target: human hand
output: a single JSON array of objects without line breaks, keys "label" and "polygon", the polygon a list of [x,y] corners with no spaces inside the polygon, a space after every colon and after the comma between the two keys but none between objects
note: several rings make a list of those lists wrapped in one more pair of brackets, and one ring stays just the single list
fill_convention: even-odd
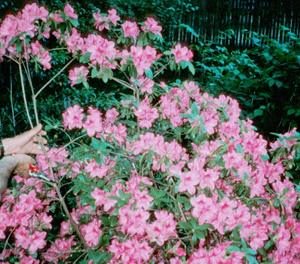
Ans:
[{"label": "human hand", "polygon": [[46,135],[46,132],[42,130],[42,126],[40,123],[39,125],[28,131],[20,135],[16,136],[12,138],[3,139],[2,143],[4,148],[4,155],[9,155],[13,153],[24,154],[44,154],[43,147],[46,152],[49,148],[44,145],[48,142],[47,141],[44,137],[41,137]]},{"label": "human hand", "polygon": [[1,198],[1,193],[3,193],[7,187],[10,176],[12,173],[17,174],[22,177],[27,178],[29,177],[29,165],[35,161],[29,156],[24,154],[16,154],[18,155],[11,156],[7,156],[3,157],[0,161],[0,196]]},{"label": "human hand", "polygon": [[13,158],[16,160],[17,164],[13,171],[13,174],[15,174],[21,177],[25,178],[29,178],[29,165],[34,163],[35,162],[34,159],[27,155],[23,154],[18,154],[13,156]]}]

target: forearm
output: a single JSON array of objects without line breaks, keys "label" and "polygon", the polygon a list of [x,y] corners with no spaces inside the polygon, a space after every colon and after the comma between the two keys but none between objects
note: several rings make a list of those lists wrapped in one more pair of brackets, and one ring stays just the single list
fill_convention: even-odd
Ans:
[{"label": "forearm", "polygon": [[10,177],[10,176],[18,164],[18,161],[12,156],[6,156],[0,160],[0,195],[4,192],[7,187],[8,181]]}]

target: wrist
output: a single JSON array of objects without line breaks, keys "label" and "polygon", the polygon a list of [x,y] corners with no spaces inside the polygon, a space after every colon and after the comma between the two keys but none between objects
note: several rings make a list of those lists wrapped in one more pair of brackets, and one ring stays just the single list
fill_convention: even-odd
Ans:
[{"label": "wrist", "polygon": [[2,140],[0,140],[0,158],[1,160],[4,156],[4,151],[5,153],[4,146]]},{"label": "wrist", "polygon": [[13,139],[11,138],[6,138],[2,140],[3,151],[3,155],[5,156],[10,155],[15,152],[17,152],[14,148]]}]

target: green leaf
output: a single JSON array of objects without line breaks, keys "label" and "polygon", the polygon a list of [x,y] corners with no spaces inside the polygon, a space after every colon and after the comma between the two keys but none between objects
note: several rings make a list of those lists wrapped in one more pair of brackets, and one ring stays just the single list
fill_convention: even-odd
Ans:
[{"label": "green leaf", "polygon": [[246,250],[247,254],[254,255],[258,254],[257,253],[256,251],[251,248],[247,248]]},{"label": "green leaf", "polygon": [[209,228],[214,229],[213,225],[209,224],[204,224],[202,225],[197,227],[196,229],[198,230],[202,230],[203,231],[209,229]]},{"label": "green leaf", "polygon": [[85,88],[88,89],[89,87],[89,86],[88,82],[84,81],[82,82]]},{"label": "green leaf", "polygon": [[195,70],[194,65],[190,62],[188,62],[188,66],[189,70],[192,74],[193,75],[195,75]]},{"label": "green leaf", "polygon": [[275,84],[275,80],[273,79],[272,79],[268,82],[269,86],[270,87],[271,87]]},{"label": "green leaf", "polygon": [[286,187],[283,191],[284,196],[290,189],[290,187]]},{"label": "green leaf", "polygon": [[82,56],[80,57],[79,62],[83,63],[87,63],[91,61],[90,60],[91,52],[87,52]]},{"label": "green leaf", "polygon": [[68,19],[73,26],[76,27],[79,25],[78,21],[76,19],[68,17]]},{"label": "green leaf", "polygon": [[184,204],[184,209],[187,211],[191,209],[192,207],[192,206],[189,199],[186,197],[178,196],[180,197],[177,197],[176,201],[180,203]]},{"label": "green leaf", "polygon": [[82,194],[78,197],[80,197],[80,204],[83,205],[91,205],[91,207],[95,209],[95,201],[93,197],[89,194]]},{"label": "green leaf", "polygon": [[195,116],[199,115],[199,109],[196,103],[194,102],[191,107],[191,111],[192,115],[196,115]]},{"label": "green leaf", "polygon": [[294,109],[289,109],[287,113],[287,115],[291,115],[295,113],[297,111]]},{"label": "green leaf", "polygon": [[179,28],[185,28],[187,32],[191,33],[194,37],[199,38],[199,35],[195,32],[193,28],[186,24],[181,24],[180,23]]},{"label": "green leaf", "polygon": [[171,55],[174,54],[170,51],[164,51],[163,54],[166,55]]},{"label": "green leaf", "polygon": [[106,263],[110,261],[112,259],[113,255],[103,251],[99,250],[95,250],[89,249],[88,252],[88,258],[93,261],[94,264]]},{"label": "green leaf", "polygon": [[242,251],[239,247],[235,245],[232,245],[228,247],[225,249],[229,252],[241,252]]},{"label": "green leaf", "polygon": [[247,249],[247,245],[245,239],[243,238],[241,239],[243,250],[245,251]]},{"label": "green leaf", "polygon": [[184,61],[180,61],[180,65],[182,69],[184,69],[188,66],[188,62]]},{"label": "green leaf", "polygon": [[275,83],[278,88],[279,88],[284,84],[280,81],[276,81]]},{"label": "green leaf", "polygon": [[202,231],[197,229],[196,231],[195,229],[195,234],[198,239],[200,240],[201,239],[205,239],[205,235],[203,231],[202,233]]},{"label": "green leaf", "polygon": [[255,259],[256,258],[250,255],[246,255],[246,258],[250,264],[259,264],[259,262]]},{"label": "green leaf", "polygon": [[15,37],[11,38],[11,40],[9,42],[9,46],[10,46],[16,42],[19,38],[20,37]]},{"label": "green leaf", "polygon": [[130,193],[123,193],[125,192],[121,189],[118,190],[118,191],[121,198],[122,199],[125,201],[129,200],[132,196],[134,194]]},{"label": "green leaf", "polygon": [[99,75],[99,71],[95,68],[93,68],[91,72],[91,77],[94,78],[98,76]]},{"label": "green leaf", "polygon": [[193,228],[193,227],[190,223],[186,222],[178,222],[178,225],[183,229],[188,230],[192,230]]},{"label": "green leaf", "polygon": [[236,151],[239,153],[243,153],[244,151],[242,145],[238,144],[240,145],[236,145]]},{"label": "green leaf", "polygon": [[261,116],[263,114],[263,110],[259,109],[255,109],[254,112],[254,117]]},{"label": "green leaf", "polygon": [[145,71],[146,76],[150,79],[153,79],[153,73],[151,69]]}]

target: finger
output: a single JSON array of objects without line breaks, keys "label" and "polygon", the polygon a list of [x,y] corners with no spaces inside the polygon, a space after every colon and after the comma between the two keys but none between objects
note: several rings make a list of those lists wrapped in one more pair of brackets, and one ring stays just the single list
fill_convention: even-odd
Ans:
[{"label": "finger", "polygon": [[42,146],[37,144],[34,144],[32,150],[31,149],[31,154],[39,155],[43,155],[45,154],[44,151],[48,151],[50,149],[46,146]]},{"label": "finger", "polygon": [[47,132],[43,130],[40,131],[40,132],[42,136],[48,135],[47,134]]},{"label": "finger", "polygon": [[33,142],[40,142],[45,145],[46,143],[47,145],[47,139],[43,137],[35,136],[33,140]]},{"label": "finger", "polygon": [[40,124],[30,130],[26,132],[23,134],[21,135],[26,135],[26,137],[27,137],[29,138],[27,139],[32,138],[40,132],[42,128],[42,125]]}]

